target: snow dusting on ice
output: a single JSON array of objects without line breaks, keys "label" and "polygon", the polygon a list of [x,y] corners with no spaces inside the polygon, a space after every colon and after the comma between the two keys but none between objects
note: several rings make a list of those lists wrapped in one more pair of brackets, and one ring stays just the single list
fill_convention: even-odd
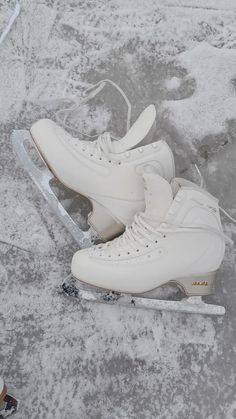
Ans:
[{"label": "snow dusting on ice", "polygon": [[[131,100],[134,120],[147,104],[154,103],[157,109],[157,138],[165,138],[173,149],[176,159],[178,175],[196,178],[191,164],[197,160],[210,191],[218,197],[225,208],[235,215],[236,153],[235,147],[236,131],[236,6],[234,0],[180,0],[91,0],[87,1],[21,0],[21,11],[0,47],[0,278],[1,292],[0,315],[0,366],[10,390],[21,400],[18,418],[41,419],[235,419],[235,319],[236,311],[235,250],[228,245],[224,264],[218,273],[215,294],[206,301],[226,305],[227,313],[224,319],[129,309],[75,301],[62,294],[60,284],[69,273],[71,257],[78,247],[53,214],[13,153],[10,136],[13,129],[28,129],[35,120],[42,117],[56,118],[56,112],[68,99],[79,100],[84,89],[104,78],[112,79],[122,87]],[[106,87],[94,101],[80,108],[69,121],[75,128],[93,133],[109,130],[120,136],[125,133],[126,111],[123,101],[111,87]],[[0,34],[4,30],[17,3],[0,1]],[[236,227],[224,219],[224,230],[235,240]],[[176,291],[169,288],[160,292],[161,296],[176,297]],[[86,211],[86,203],[81,201],[81,211]],[[69,193],[68,206],[73,197]]]},{"label": "snow dusting on ice", "polygon": [[202,42],[198,46],[191,50],[185,51],[178,56],[178,63],[183,67],[187,69],[187,77],[195,79],[195,90],[191,96],[184,99],[178,100],[166,101],[165,104],[170,112],[170,120],[177,128],[179,133],[187,141],[200,140],[208,135],[220,134],[226,130],[226,122],[235,118],[236,104],[236,87],[235,83],[236,77],[236,49],[221,49],[210,46],[208,43]]}]

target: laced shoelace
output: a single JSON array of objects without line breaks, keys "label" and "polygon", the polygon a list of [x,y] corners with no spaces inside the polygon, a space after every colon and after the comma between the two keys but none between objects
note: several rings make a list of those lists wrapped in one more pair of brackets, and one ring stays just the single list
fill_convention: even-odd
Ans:
[{"label": "laced shoelace", "polygon": [[163,236],[163,234],[158,231],[148,222],[148,219],[143,212],[142,212],[135,215],[133,222],[130,226],[126,226],[124,233],[119,237],[109,242],[105,243],[95,246],[95,251],[97,248],[98,252],[104,250],[117,251],[119,256],[121,255],[118,253],[124,249],[130,249],[126,252],[129,254],[131,249],[139,253],[139,248],[149,247],[149,244],[153,243],[153,238],[155,237],[154,243],[155,241],[157,244],[157,236]]},{"label": "laced shoelace", "polygon": [[[74,98],[68,99],[61,99],[64,103],[68,102],[73,103],[73,106],[68,108],[58,110],[56,113],[56,118],[57,122],[65,128],[70,130],[74,132],[78,137],[78,134],[85,136],[91,139],[93,139],[97,137],[102,134],[97,134],[91,135],[83,131],[74,128],[68,124],[68,119],[69,115],[74,114],[78,115],[79,108],[84,104],[85,104],[99,94],[107,84],[112,85],[120,94],[123,98],[127,106],[127,112],[126,133],[129,129],[131,124],[131,113],[132,109],[131,104],[127,96],[121,88],[113,81],[109,79],[104,79],[93,85],[84,91],[83,97],[78,100]],[[110,134],[110,137],[115,140],[119,140],[119,137],[115,136],[114,134]],[[104,141],[102,140],[99,142],[101,143]]]},{"label": "laced shoelace", "polygon": [[152,225],[151,225],[150,221],[146,215],[142,212],[135,215],[133,223],[129,226],[126,227],[125,231],[122,236],[118,237],[114,242],[115,247],[125,247],[129,244],[131,248],[136,249],[138,243],[141,246],[147,246],[147,242],[149,243],[153,243],[153,239],[157,244],[157,237],[163,237],[163,233]]},{"label": "laced shoelace", "polygon": [[113,151],[113,146],[111,136],[109,132],[104,132],[103,134],[99,135],[99,137],[94,141],[93,142],[89,141],[84,141],[83,144],[83,150],[89,149],[90,155],[92,156],[96,154],[97,158],[98,157],[101,161],[104,155],[110,163],[111,161],[110,153],[114,152]]},{"label": "laced shoelace", "polygon": [[161,238],[166,238],[169,233],[178,233],[179,231],[187,233],[200,232],[210,232],[217,235],[232,244],[233,243],[231,239],[221,231],[207,225],[193,226],[189,226],[181,224],[177,224],[165,223],[167,225],[166,228],[156,227],[150,224],[150,220],[146,217],[145,213],[139,213],[135,215],[133,223],[129,226],[126,227],[125,232],[121,236],[110,242],[99,245],[98,249],[109,249],[111,251],[115,250],[128,249],[138,252],[140,251],[139,247],[143,248],[147,248],[153,244],[157,244]]}]

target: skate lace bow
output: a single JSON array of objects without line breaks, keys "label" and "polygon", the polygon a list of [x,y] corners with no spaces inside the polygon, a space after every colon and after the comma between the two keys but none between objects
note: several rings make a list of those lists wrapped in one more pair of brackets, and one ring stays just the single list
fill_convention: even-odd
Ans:
[{"label": "skate lace bow", "polygon": [[97,140],[93,141],[84,142],[85,146],[83,147],[89,147],[91,152],[91,153],[95,154],[96,153],[100,159],[104,153],[107,158],[109,158],[109,154],[113,152],[113,146],[111,136],[109,132],[104,132],[104,133],[98,136]]},{"label": "skate lace bow", "polygon": [[[103,90],[106,85],[110,85],[117,90],[122,97],[127,107],[126,133],[130,129],[131,121],[131,111],[132,109],[131,104],[127,96],[121,88],[113,81],[109,79],[104,79],[86,89],[83,93],[82,98],[78,99],[77,98],[65,99],[61,99],[61,102],[72,102],[72,107],[67,107],[63,109],[59,109],[56,113],[56,118],[57,122],[65,128],[71,130],[78,136],[78,134],[85,136],[92,139],[97,137],[99,135],[97,134],[92,135],[78,129],[68,124],[68,117],[75,115],[76,119],[78,116],[80,107],[88,102],[94,98]],[[109,137],[119,141],[120,138],[113,134],[109,134]],[[104,140],[99,140],[98,144],[103,146]],[[106,138],[108,133],[104,133],[99,136],[105,138],[103,134],[106,134]],[[106,140],[105,142],[111,144],[110,140]]]},{"label": "skate lace bow", "polygon": [[133,223],[129,226],[127,226],[123,235],[112,241],[112,245],[115,248],[122,248],[122,247],[126,248],[130,247],[139,252],[139,248],[137,248],[137,245],[141,247],[149,247],[149,243],[158,242],[157,238],[158,236],[163,237],[163,233],[157,230],[157,228],[151,225],[148,219],[144,213],[139,213],[135,215]]}]

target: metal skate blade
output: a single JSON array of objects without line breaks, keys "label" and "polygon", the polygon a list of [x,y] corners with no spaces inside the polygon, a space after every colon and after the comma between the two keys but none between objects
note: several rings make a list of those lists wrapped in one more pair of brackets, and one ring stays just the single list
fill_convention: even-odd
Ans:
[{"label": "metal skate blade", "polygon": [[12,134],[12,140],[13,148],[23,166],[39,189],[50,206],[52,210],[53,210],[81,248],[88,247],[93,244],[97,237],[96,232],[91,228],[86,231],[82,230],[65,209],[58,199],[51,186],[50,183],[55,178],[44,162],[44,161],[39,153],[40,159],[43,164],[43,169],[39,168],[35,165],[28,152],[25,146],[26,141],[34,144],[29,132],[25,130],[15,130]]},{"label": "metal skate blade", "polygon": [[197,296],[185,298],[180,301],[176,301],[156,299],[147,298],[126,294],[122,294],[89,286],[69,275],[61,286],[63,290],[67,295],[88,301],[95,301],[105,303],[122,305],[123,306],[147,309],[162,310],[195,314],[216,315],[225,315],[225,307],[205,303],[202,298]]}]

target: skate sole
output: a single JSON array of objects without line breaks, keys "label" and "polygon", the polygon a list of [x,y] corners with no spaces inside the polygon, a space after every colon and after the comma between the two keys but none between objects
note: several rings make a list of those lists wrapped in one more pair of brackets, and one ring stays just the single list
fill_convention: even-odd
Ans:
[{"label": "skate sole", "polygon": [[208,304],[203,301],[201,296],[192,296],[184,298],[180,301],[162,300],[149,298],[144,296],[119,293],[91,286],[87,286],[81,281],[72,277],[72,275],[68,276],[62,285],[62,289],[68,296],[77,298],[78,299],[93,302],[97,302],[114,305],[118,304],[122,306],[157,310],[161,310],[179,312],[196,314],[215,315],[225,315],[225,307],[212,304]]}]

